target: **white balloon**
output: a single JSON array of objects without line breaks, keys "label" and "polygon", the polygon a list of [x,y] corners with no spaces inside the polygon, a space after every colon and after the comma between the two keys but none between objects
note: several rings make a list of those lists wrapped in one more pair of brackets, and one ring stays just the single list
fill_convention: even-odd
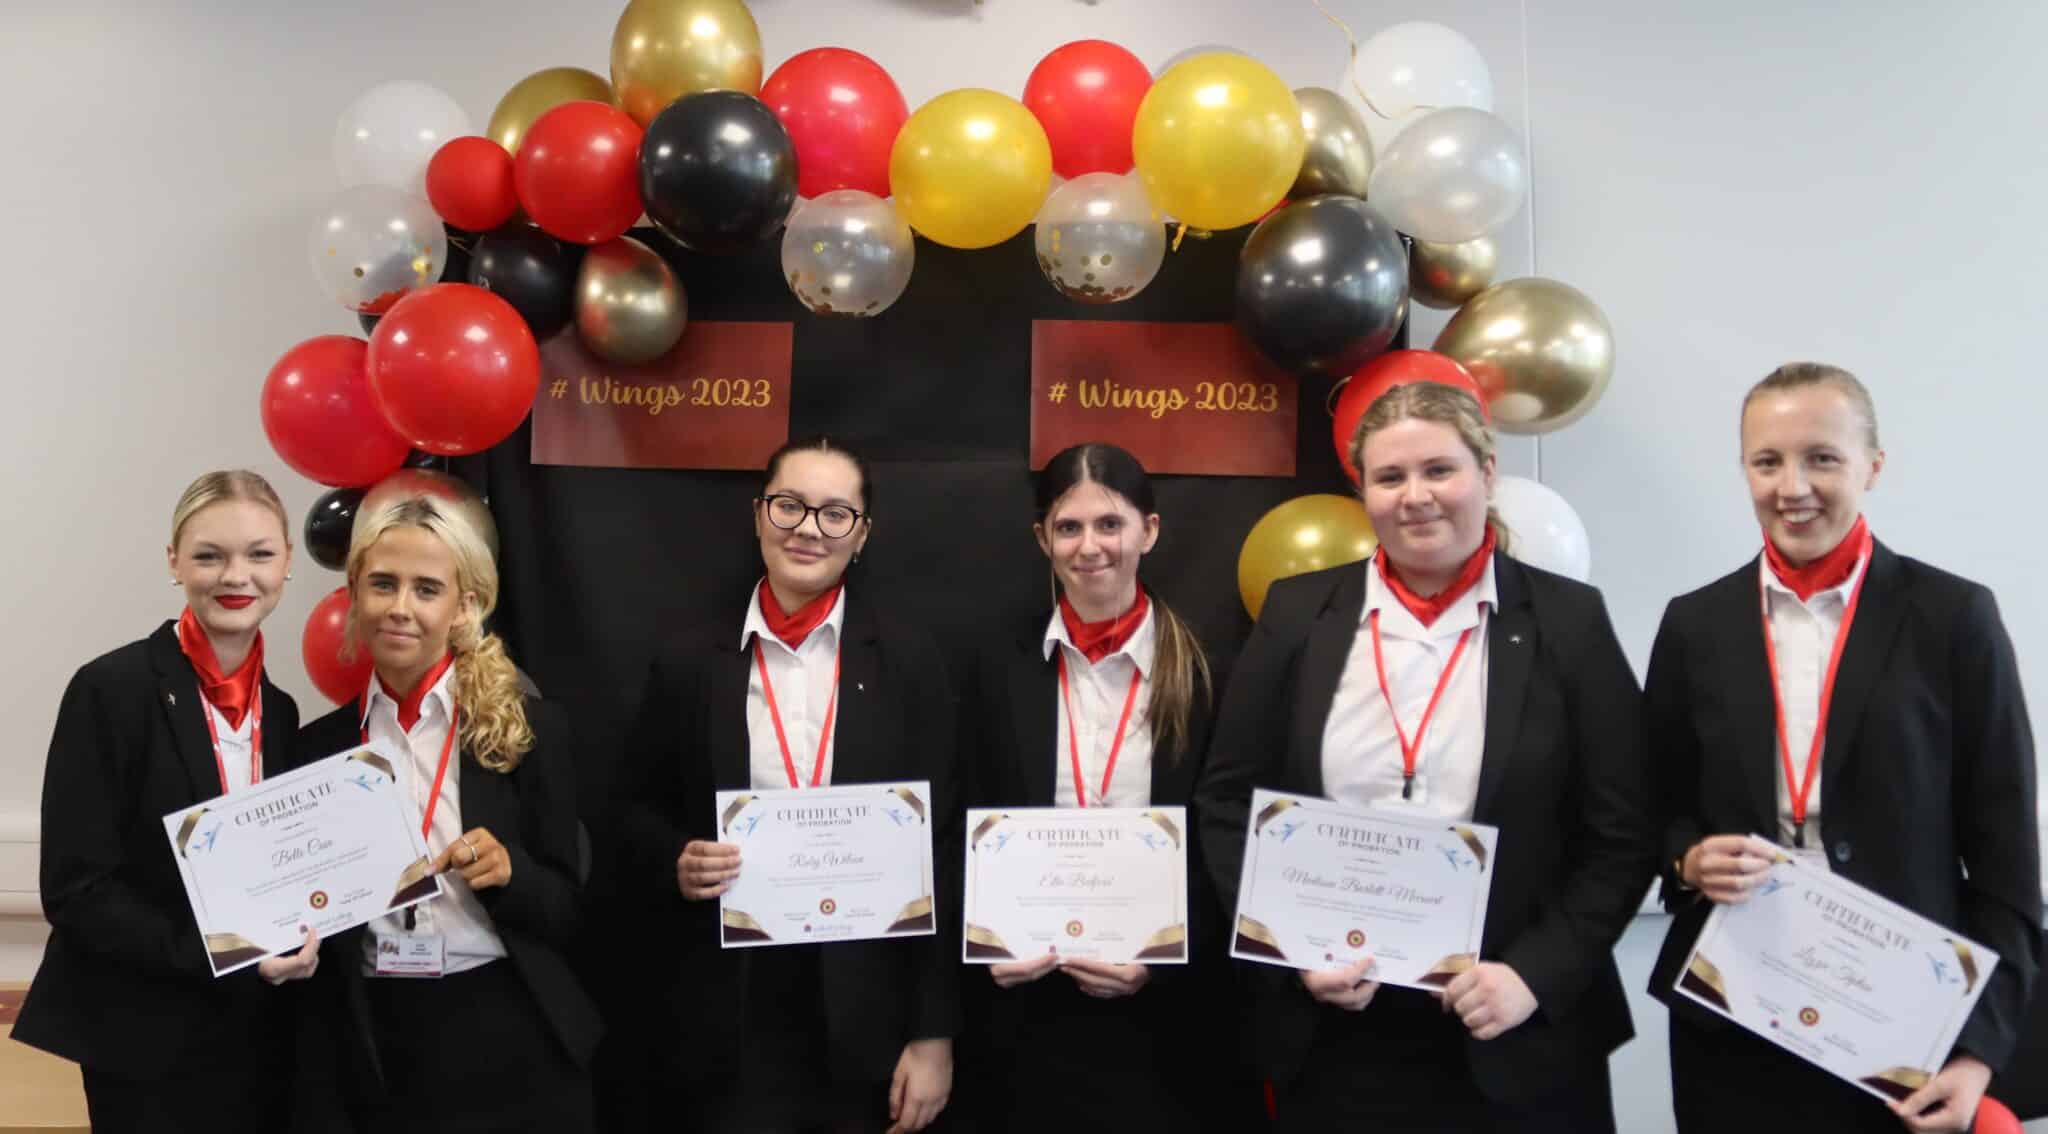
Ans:
[{"label": "white balloon", "polygon": [[1362,107],[1375,154],[1383,154],[1401,132],[1430,110],[1459,106],[1492,111],[1494,94],[1490,71],[1476,46],[1455,30],[1434,22],[1418,21],[1393,25],[1374,35],[1362,44],[1337,89]]},{"label": "white balloon", "polygon": [[441,220],[426,200],[382,185],[360,185],[340,192],[323,211],[309,236],[308,249],[313,268],[325,291],[351,311],[381,315],[407,291],[437,282],[446,263],[447,243]]},{"label": "white balloon", "polygon": [[1591,562],[1588,532],[1578,515],[1562,496],[1541,483],[1512,475],[1500,475],[1496,481],[1493,503],[1510,534],[1508,552],[1515,558],[1530,565],[1583,582],[1589,580]]},{"label": "white balloon", "polygon": [[357,98],[339,117],[333,139],[333,156],[343,187],[370,184],[385,185],[416,196],[425,197],[425,172],[434,154],[446,141],[474,133],[470,117],[451,97],[430,84],[409,79],[382,83]]},{"label": "white balloon", "polygon": [[1408,127],[1377,158],[1368,183],[1368,199],[1404,233],[1419,240],[1436,243],[1460,243],[1482,237],[1502,226],[1519,211],[1528,192],[1528,167],[1520,139],[1506,122],[1489,112],[1469,107],[1430,111]]}]

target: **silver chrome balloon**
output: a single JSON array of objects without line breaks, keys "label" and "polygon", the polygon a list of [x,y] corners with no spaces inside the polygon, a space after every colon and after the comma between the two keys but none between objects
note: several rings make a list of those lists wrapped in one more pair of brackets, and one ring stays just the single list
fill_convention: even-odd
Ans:
[{"label": "silver chrome balloon", "polygon": [[1288,195],[1292,201],[1327,193],[1365,198],[1373,165],[1373,151],[1365,119],[1358,110],[1334,91],[1318,87],[1301,87],[1294,92],[1300,106],[1307,145],[1301,169]]}]

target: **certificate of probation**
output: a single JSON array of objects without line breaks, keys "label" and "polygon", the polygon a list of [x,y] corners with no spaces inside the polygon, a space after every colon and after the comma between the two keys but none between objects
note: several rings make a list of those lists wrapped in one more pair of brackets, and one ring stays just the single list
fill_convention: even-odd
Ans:
[{"label": "certificate of probation", "polygon": [[932,934],[936,931],[932,863],[932,824],[929,783],[917,782],[720,792],[716,795],[720,840],[741,848],[740,874],[720,897],[720,941],[727,948],[830,942]]},{"label": "certificate of probation", "polygon": [[1187,890],[1186,815],[1184,808],[1035,808],[968,811],[964,907],[963,962],[999,963],[1053,954],[1116,963],[1181,964],[1187,961]]}]

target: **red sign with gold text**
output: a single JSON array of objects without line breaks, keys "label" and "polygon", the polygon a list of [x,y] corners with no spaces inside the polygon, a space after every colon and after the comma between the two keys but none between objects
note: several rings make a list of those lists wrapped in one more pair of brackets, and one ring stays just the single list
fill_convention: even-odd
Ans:
[{"label": "red sign with gold text", "polygon": [[1031,395],[1031,468],[1041,468],[1058,451],[1082,442],[1107,441],[1130,451],[1152,473],[1292,477],[1296,468],[1297,386],[1295,378],[1266,362],[1232,324],[1040,320],[1033,323]]},{"label": "red sign with gold text", "polygon": [[762,322],[692,322],[675,350],[649,365],[625,366],[605,362],[586,352],[573,331],[557,335],[541,346],[543,377],[534,408],[531,459],[535,464],[644,468],[757,469],[787,439],[794,325]]}]

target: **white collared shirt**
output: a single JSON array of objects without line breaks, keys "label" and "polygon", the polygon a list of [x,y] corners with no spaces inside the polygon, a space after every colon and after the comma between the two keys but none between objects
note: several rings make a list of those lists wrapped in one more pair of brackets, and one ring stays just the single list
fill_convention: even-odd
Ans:
[{"label": "white collared shirt", "polygon": [[[1784,743],[1790,746],[1792,772],[1803,778],[1818,720],[1819,700],[1828,661],[1850,597],[1868,562],[1862,558],[1840,586],[1817,592],[1803,601],[1779,580],[1764,556],[1759,562],[1760,577],[1777,663],[1778,696],[1784,712]],[[1798,784],[1787,784],[1784,762],[1774,724],[1771,736],[1780,844],[1790,848],[1794,842],[1793,799]],[[1816,766],[1807,811],[1804,846],[1812,851],[1823,847],[1821,826],[1822,770]],[[1815,856],[1814,862],[1825,864],[1825,856]]]},{"label": "white collared shirt", "polygon": [[[232,728],[224,715],[202,696],[201,700],[205,710],[212,718],[213,736],[217,741],[216,749],[226,780],[226,791],[245,789],[251,782],[251,771],[254,722],[259,710],[252,704],[250,711],[246,712],[239,728]],[[256,697],[261,697],[260,687]]]},{"label": "white collared shirt", "polygon": [[[1156,655],[1156,604],[1149,603],[1146,614],[1121,647],[1093,664],[1073,645],[1060,610],[1053,611],[1044,639],[1043,656],[1049,661],[1059,649],[1065,662],[1068,690],[1057,709],[1054,807],[1072,808],[1078,805],[1073,766],[1074,745],[1078,747],[1081,769],[1086,781],[1086,807],[1142,807],[1151,804],[1152,736],[1149,713],[1152,685],[1150,678]],[[1135,673],[1138,687],[1107,792],[1103,793],[1103,775]],[[1070,734],[1069,696],[1078,725]]]},{"label": "white collared shirt", "polygon": [[[424,815],[455,709],[452,687],[455,674],[451,665],[422,701],[420,715],[409,734],[399,727],[397,702],[384,693],[380,681],[372,674],[363,726],[369,741],[380,741],[411,757],[399,767],[402,782],[419,815]],[[410,908],[417,919],[412,933],[441,935],[444,945],[443,976],[475,968],[508,955],[489,915],[456,868],[443,872],[444,895]],[[437,858],[447,847],[459,841],[465,830],[460,807],[461,756],[458,739],[450,757],[426,840],[429,859]],[[364,938],[363,972],[375,976],[377,940],[406,933],[404,913],[375,918]],[[458,850],[455,859],[466,859],[466,853]]]},{"label": "white collared shirt", "polygon": [[817,785],[828,786],[833,782],[833,757],[836,750],[837,712],[834,716],[834,736],[828,737],[821,757],[819,749],[821,731],[835,690],[834,678],[848,595],[843,588],[824,621],[811,631],[794,651],[770,630],[760,608],[760,588],[758,584],[750,601],[740,640],[741,650],[748,652],[749,680],[746,708],[750,761],[750,786],[757,789],[787,789],[792,786],[761,679],[761,664],[751,656],[757,642],[772,684],[779,716],[800,787],[810,787],[817,762],[824,762]]},{"label": "white collared shirt", "polygon": [[[1376,804],[1417,809],[1435,816],[1461,820],[1472,818],[1484,748],[1488,621],[1498,601],[1493,560],[1489,559],[1479,581],[1425,628],[1387,587],[1372,559],[1366,560],[1367,584],[1365,605],[1323,733],[1322,762],[1326,795],[1334,801],[1351,805]],[[1413,739],[1460,637],[1467,630],[1473,631],[1429,722],[1418,749],[1412,798],[1402,801],[1404,764],[1400,742],[1386,703],[1389,695],[1398,711],[1400,727]],[[1374,658],[1370,620],[1377,611],[1388,694],[1383,697]]]}]

